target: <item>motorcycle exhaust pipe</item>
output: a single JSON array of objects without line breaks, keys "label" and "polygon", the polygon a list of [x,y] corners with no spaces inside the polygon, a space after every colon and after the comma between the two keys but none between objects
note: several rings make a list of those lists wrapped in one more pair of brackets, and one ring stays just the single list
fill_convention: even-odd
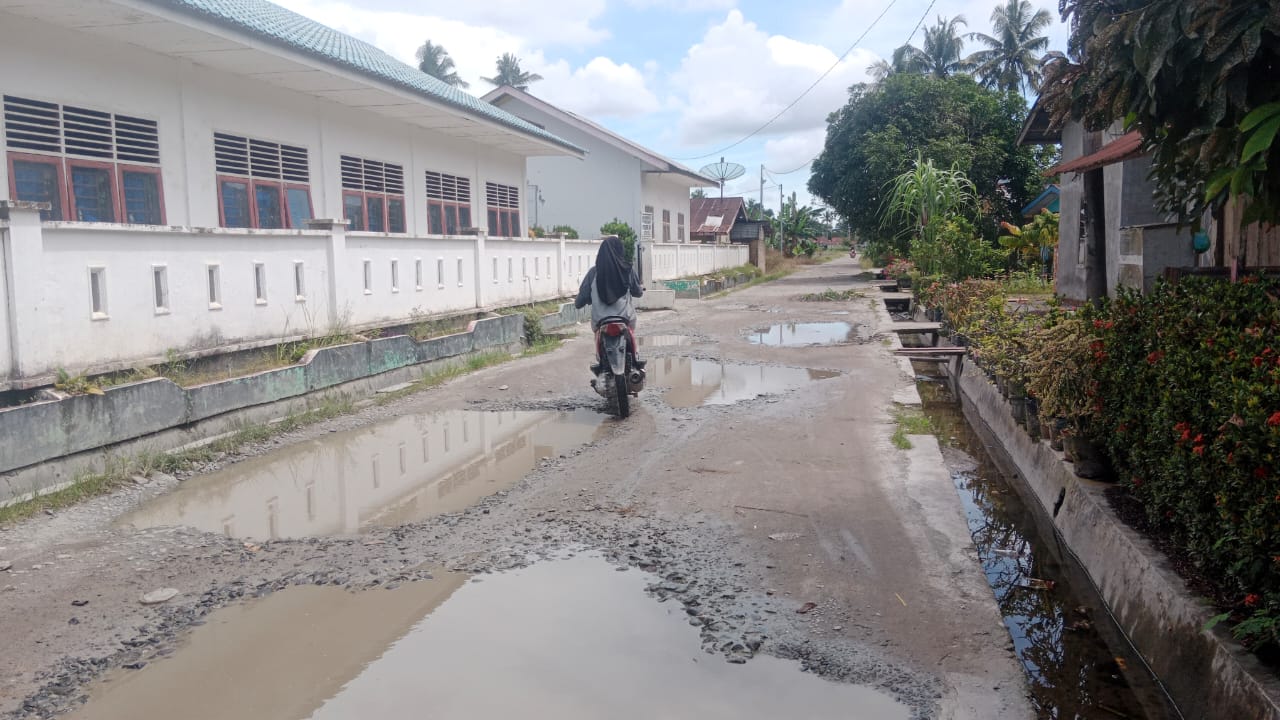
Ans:
[{"label": "motorcycle exhaust pipe", "polygon": [[630,371],[628,378],[628,383],[632,391],[638,391],[643,387],[645,380],[645,374],[642,370],[634,369]]}]

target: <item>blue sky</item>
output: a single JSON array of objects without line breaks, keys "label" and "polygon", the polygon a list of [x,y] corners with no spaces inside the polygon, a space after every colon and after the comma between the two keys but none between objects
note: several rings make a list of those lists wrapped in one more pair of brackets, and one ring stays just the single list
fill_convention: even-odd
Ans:
[{"label": "blue sky", "polygon": [[[446,47],[477,96],[492,88],[479,78],[493,73],[494,59],[503,52],[516,52],[524,68],[546,77],[529,89],[539,97],[588,117],[660,153],[696,168],[720,158],[718,151],[752,132],[792,101],[865,34],[851,53],[809,94],[768,129],[722,153],[727,160],[747,166],[747,175],[727,187],[727,194],[757,195],[761,164],[769,170],[765,205],[777,206],[779,183],[787,194],[796,189],[805,203],[806,163],[822,148],[826,116],[845,102],[848,85],[864,80],[866,67],[906,41],[928,9],[927,24],[940,16],[965,15],[970,30],[990,32],[989,17],[998,0],[935,0],[893,0],[544,0],[538,3],[521,0],[275,0],[280,4],[368,41],[412,64],[415,49],[427,38]],[[1059,21],[1054,0],[1031,0],[1052,13],[1056,21],[1049,32],[1052,49],[1064,49],[1069,29]],[[888,7],[888,13],[872,28],[872,22]]]}]

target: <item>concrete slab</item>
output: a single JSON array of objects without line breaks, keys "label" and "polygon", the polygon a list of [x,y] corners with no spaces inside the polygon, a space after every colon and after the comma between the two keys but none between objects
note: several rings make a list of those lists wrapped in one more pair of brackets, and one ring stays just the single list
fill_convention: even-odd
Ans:
[{"label": "concrete slab", "polygon": [[649,289],[636,302],[637,308],[641,310],[667,310],[675,308],[676,295],[676,291],[668,289]]},{"label": "concrete slab", "polygon": [[375,391],[378,394],[393,394],[407,389],[413,386],[413,383],[409,382],[402,382],[379,389]]}]

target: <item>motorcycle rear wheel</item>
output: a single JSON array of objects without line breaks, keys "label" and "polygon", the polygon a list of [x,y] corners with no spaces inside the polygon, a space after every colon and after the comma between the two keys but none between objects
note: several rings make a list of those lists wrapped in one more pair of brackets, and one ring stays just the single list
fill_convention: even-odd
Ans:
[{"label": "motorcycle rear wheel", "polygon": [[625,373],[613,376],[614,388],[614,392],[616,400],[618,416],[621,418],[625,418],[629,417],[630,411],[630,396],[627,378]]}]

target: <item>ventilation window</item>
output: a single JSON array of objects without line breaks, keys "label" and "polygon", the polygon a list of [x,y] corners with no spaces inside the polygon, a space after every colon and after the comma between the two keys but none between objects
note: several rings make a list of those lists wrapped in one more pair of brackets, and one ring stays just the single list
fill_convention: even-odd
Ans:
[{"label": "ventilation window", "polygon": [[[160,178],[158,128],[156,121],[97,110],[4,95],[4,129],[12,171],[14,196],[17,200],[49,203],[52,209],[42,212],[42,219],[145,224],[163,224],[164,218]],[[67,197],[63,174],[68,175],[71,196]]]},{"label": "ventilation window", "polygon": [[91,305],[91,319],[98,320],[108,318],[107,293],[105,271],[105,267],[89,267],[89,285]]},{"label": "ventilation window", "polygon": [[297,302],[305,302],[306,298],[305,271],[305,266],[303,261],[295,261],[294,266],[295,294],[295,298]]},{"label": "ventilation window", "polygon": [[429,171],[425,172],[428,215],[428,233],[434,235],[456,235],[462,230],[472,227],[471,208],[471,182],[469,178]]},{"label": "ventilation window", "polygon": [[464,262],[462,258],[457,258],[457,267],[458,287],[464,287]]},{"label": "ventilation window", "polygon": [[507,269],[508,279],[509,284],[514,282],[514,258],[508,257]]},{"label": "ventilation window", "polygon": [[215,169],[218,175],[218,185],[220,220],[223,227],[272,229],[305,227],[305,223],[312,215],[309,187],[310,178],[308,152],[306,148],[222,133],[214,133]]},{"label": "ventilation window", "polygon": [[169,299],[169,290],[167,278],[167,267],[163,265],[152,265],[153,281],[153,293],[154,305],[156,314],[166,314],[170,312]]},{"label": "ventilation window", "polygon": [[267,304],[267,289],[265,267],[264,263],[253,263],[254,277],[255,303],[259,305],[263,305]]},{"label": "ventilation window", "polygon": [[486,202],[488,213],[488,234],[500,237],[517,237],[521,236],[519,188],[495,183],[486,182]]},{"label": "ventilation window", "polygon": [[344,155],[340,157],[340,172],[345,214],[351,230],[360,231],[402,233],[406,232],[403,166],[395,164]]},{"label": "ventilation window", "polygon": [[496,285],[499,281],[499,259],[496,257],[492,259],[492,280]]},{"label": "ventilation window", "polygon": [[424,284],[424,278],[423,263],[421,259],[417,258],[415,261],[415,291],[422,291]]},{"label": "ventilation window", "polygon": [[443,289],[445,285],[444,268],[444,262],[443,258],[437,258],[437,280],[438,288]]},{"label": "ventilation window", "polygon": [[541,258],[535,257],[534,262],[534,279],[537,279],[541,277]]},{"label": "ventilation window", "polygon": [[393,258],[390,262],[391,292],[395,293],[399,293],[399,279],[398,260]]},{"label": "ventilation window", "polygon": [[222,307],[221,299],[220,276],[220,266],[217,264],[208,264],[207,269],[208,305],[210,310],[220,310]]},{"label": "ventilation window", "polygon": [[370,259],[365,259],[362,264],[363,272],[363,290],[366,295],[372,294],[372,286],[373,282],[372,277],[372,263]]}]

